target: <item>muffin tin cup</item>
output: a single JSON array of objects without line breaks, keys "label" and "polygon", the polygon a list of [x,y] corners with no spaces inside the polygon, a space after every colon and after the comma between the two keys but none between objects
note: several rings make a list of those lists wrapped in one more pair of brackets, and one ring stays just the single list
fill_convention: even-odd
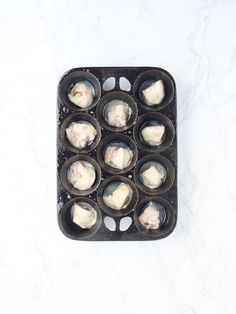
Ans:
[{"label": "muffin tin cup", "polygon": [[[134,127],[133,131],[133,135],[136,142],[139,147],[140,148],[148,152],[157,153],[158,153],[166,149],[172,144],[175,134],[175,130],[173,124],[170,119],[166,116],[160,113],[156,112],[151,112],[145,114],[140,117]],[[141,132],[142,127],[147,123],[152,121],[156,121],[165,126],[164,140],[163,141],[160,145],[150,145],[148,144],[142,139]]]},{"label": "muffin tin cup", "polygon": [[[87,71],[83,71],[77,70],[75,68],[75,70],[67,72],[62,78],[59,84],[58,89],[58,95],[60,100],[63,105],[65,105],[71,109],[77,111],[87,111],[89,110],[95,106],[99,100],[101,96],[101,87],[98,79],[92,74]],[[72,102],[70,100],[68,96],[69,93],[71,89],[75,84],[81,82],[86,82],[90,84],[93,88],[94,90],[94,96],[93,103],[89,106],[85,108],[82,108],[76,105]]]},{"label": "muffin tin cup", "polygon": [[[116,175],[125,173],[131,170],[134,166],[135,165],[138,158],[138,152],[137,147],[134,141],[129,137],[125,135],[121,134],[113,134],[104,138],[99,145],[97,149],[97,160],[101,167],[106,171],[111,174]],[[116,141],[117,142],[124,142],[131,149],[133,153],[133,157],[129,166],[123,169],[118,169],[111,167],[105,163],[105,158],[104,158],[106,147],[111,143]]]},{"label": "muffin tin cup", "polygon": [[[144,157],[139,161],[138,162],[134,169],[134,179],[135,183],[139,190],[146,194],[151,195],[158,195],[167,192],[172,186],[174,182],[175,178],[175,170],[171,162],[165,157],[161,155],[158,155],[154,154],[152,155],[148,155]],[[161,164],[166,168],[167,174],[165,181],[161,184],[161,186],[155,189],[152,189],[145,186],[142,182],[140,178],[140,171],[143,165],[148,162],[157,162]]]},{"label": "muffin tin cup", "polygon": [[[97,201],[100,208],[108,215],[112,217],[121,217],[125,216],[131,212],[132,211],[133,211],[138,201],[139,195],[138,196],[138,191],[133,182],[129,179],[123,176],[117,176],[111,176],[104,180],[99,187],[97,193]],[[106,205],[103,200],[103,195],[107,186],[108,185],[113,182],[123,182],[129,184],[133,192],[133,195],[131,200],[127,207],[123,209],[119,210],[113,209]]]},{"label": "muffin tin cup", "polygon": [[[176,215],[174,210],[171,204],[165,199],[161,197],[157,196],[153,196],[145,199],[142,199],[138,204],[135,210],[134,217],[134,223],[139,232],[141,232],[144,236],[154,238],[162,238],[166,236],[172,232],[176,224]],[[151,201],[155,203],[160,204],[164,207],[165,211],[165,219],[158,229],[147,229],[143,226],[139,220],[139,216],[141,215],[146,205]]]},{"label": "muffin tin cup", "polygon": [[[74,195],[81,196],[85,196],[90,194],[97,189],[101,181],[101,171],[100,167],[96,161],[92,158],[88,156],[84,155],[76,155],[72,157],[65,161],[61,168],[60,173],[60,179],[62,184],[66,190],[70,193]],[[67,175],[68,170],[71,164],[72,164],[77,161],[84,161],[88,162],[94,166],[96,174],[96,178],[94,183],[90,189],[85,190],[81,190],[74,188],[69,181]]]},{"label": "muffin tin cup", "polygon": [[[100,123],[103,127],[109,131],[114,132],[122,132],[130,128],[135,122],[137,118],[137,106],[135,102],[131,96],[124,92],[117,91],[115,92],[110,92],[103,97],[101,99],[99,103],[98,104],[96,114],[97,112],[97,117]],[[106,121],[104,117],[104,109],[108,102],[112,101],[113,100],[121,100],[125,102],[130,106],[131,110],[131,115],[128,121],[127,122],[126,126],[120,128],[109,125]]]},{"label": "muffin tin cup", "polygon": [[[174,96],[174,88],[173,79],[171,79],[169,73],[167,76],[166,72],[160,69],[155,69],[157,70],[152,70],[146,71],[140,75],[139,75],[134,84],[133,89],[134,98],[143,109],[153,111],[157,111],[162,109],[169,105],[172,101]],[[165,94],[164,98],[160,104],[154,105],[146,105],[144,97],[142,93],[142,89],[144,86],[144,89],[149,86],[146,84],[149,82],[154,82],[160,80],[162,80],[164,85]]]},{"label": "muffin tin cup", "polygon": [[[60,210],[58,216],[58,221],[60,228],[65,235],[70,238],[75,239],[83,239],[91,237],[96,233],[100,226],[102,222],[102,215],[100,210],[96,203],[90,199],[85,197],[76,197],[67,202]],[[95,225],[88,229],[84,229],[73,223],[71,213],[71,209],[74,204],[80,202],[85,202],[89,204],[96,210],[97,214],[97,220],[95,224]]]},{"label": "muffin tin cup", "polygon": [[[63,122],[60,129],[60,139],[63,145],[71,151],[77,153],[82,154],[86,154],[93,150],[97,146],[101,139],[101,129],[99,124],[97,120],[92,116],[88,114],[82,113],[75,113],[75,114],[68,116]],[[66,129],[69,127],[72,122],[78,122],[80,121],[84,121],[88,122],[96,129],[97,133],[95,138],[93,142],[88,146],[82,149],[77,148],[71,144],[67,137],[66,133]]]}]

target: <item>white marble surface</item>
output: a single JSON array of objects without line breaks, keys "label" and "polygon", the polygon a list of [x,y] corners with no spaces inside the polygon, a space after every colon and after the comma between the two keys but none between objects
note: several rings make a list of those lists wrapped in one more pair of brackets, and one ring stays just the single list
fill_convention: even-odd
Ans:
[{"label": "white marble surface", "polygon": [[[236,254],[235,250],[236,228],[236,182],[234,177],[236,172],[236,21],[236,0],[200,1],[195,0],[163,1],[124,1],[80,1],[52,0],[34,1],[0,0],[0,139],[1,147],[0,180],[1,201],[0,212],[0,281],[1,313],[7,314],[96,313],[109,314],[139,313],[186,314],[224,313],[232,314],[236,312],[235,292],[236,286]],[[171,236],[161,241],[134,243],[95,243],[70,241],[59,232],[56,219],[55,141],[56,131],[56,88],[59,77],[68,69],[78,66],[98,66],[102,65],[151,65],[164,67],[176,77],[178,93],[179,171],[179,216],[177,228]]]}]

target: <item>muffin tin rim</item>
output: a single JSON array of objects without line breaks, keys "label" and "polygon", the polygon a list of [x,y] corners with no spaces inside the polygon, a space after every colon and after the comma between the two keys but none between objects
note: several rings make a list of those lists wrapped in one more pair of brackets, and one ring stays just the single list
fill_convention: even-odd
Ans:
[{"label": "muffin tin rim", "polygon": [[[134,168],[134,181],[140,191],[150,196],[155,196],[160,195],[165,193],[171,189],[175,181],[176,174],[175,173],[175,169],[171,161],[166,157],[162,155],[158,154],[151,154],[143,157],[137,162]],[[167,172],[167,176],[165,181],[159,187],[155,189],[151,189],[145,186],[142,182],[139,176],[139,172],[144,164],[151,161],[158,162],[164,166]],[[168,182],[166,181],[169,180]]]},{"label": "muffin tin rim", "polygon": [[[131,128],[137,120],[138,116],[138,107],[136,102],[134,98],[127,92],[119,90],[120,91],[114,90],[110,90],[112,91],[109,91],[101,97],[97,105],[96,110],[96,116],[98,120],[100,120],[101,125],[107,130],[111,132],[118,133],[123,132]],[[131,108],[131,115],[128,121],[127,122],[126,126],[120,128],[109,125],[104,118],[103,113],[103,111],[108,102],[113,100],[122,100],[128,104]]]},{"label": "muffin tin rim", "polygon": [[[176,132],[173,124],[170,118],[167,116],[159,112],[154,111],[156,112],[147,112],[141,115],[138,119],[133,129],[133,137],[135,140],[137,146],[144,151],[148,153],[157,154],[166,150],[171,146],[175,137]],[[170,124],[168,125],[164,123],[163,123],[165,127],[165,133],[166,131],[166,126],[167,126],[171,133],[171,137],[170,141],[167,142],[166,139],[159,145],[155,145],[145,146],[145,145],[140,137],[140,132],[141,128],[145,122],[143,119],[150,115],[154,116],[153,117],[152,121],[158,120],[157,116],[162,119],[161,124],[164,119],[166,123],[166,121]]]},{"label": "muffin tin rim", "polygon": [[[151,68],[139,74],[136,78],[133,84],[132,95],[134,99],[142,108],[148,112],[157,112],[165,108],[171,104],[173,102],[175,95],[176,90],[174,80],[170,73],[161,68]],[[144,76],[151,73],[152,72],[156,72],[159,74],[163,75],[168,82],[171,86],[171,95],[169,100],[165,102],[165,96],[163,101],[159,104],[153,105],[149,105],[145,104],[144,100],[140,96],[140,90],[142,83],[140,86],[139,83],[140,79]],[[165,81],[164,84],[165,86]]]},{"label": "muffin tin rim", "polygon": [[[165,198],[162,196],[157,195],[149,197],[149,199],[143,199],[139,201],[134,212],[133,220],[136,228],[140,232],[146,237],[150,237],[155,239],[157,238],[154,238],[158,236],[158,240],[165,237],[172,233],[175,228],[177,221],[177,213],[175,213],[174,209],[170,202]],[[151,201],[155,201],[156,203],[160,203],[164,208],[166,212],[166,219],[171,218],[170,219],[171,223],[169,229],[168,227],[164,233],[160,232],[162,227],[166,225],[166,220],[163,223],[160,228],[156,229],[147,229],[143,226],[139,220],[139,217],[145,208],[143,207]],[[170,212],[171,210],[171,214],[170,216]],[[168,210],[167,208],[168,205]]]},{"label": "muffin tin rim", "polygon": [[[74,68],[74,69],[67,71],[61,78],[58,85],[58,97],[61,103],[72,110],[76,112],[83,112],[88,111],[95,107],[101,98],[102,90],[102,88],[100,82],[96,76],[89,71],[82,71],[78,68]],[[94,89],[95,93],[95,96],[91,105],[85,108],[80,107],[69,100],[68,94],[70,85],[78,83],[79,82],[87,82],[91,84]],[[90,77],[90,79],[87,78],[81,79],[81,75]],[[69,77],[76,73],[80,73],[75,76],[75,78]],[[66,91],[66,94],[63,94],[62,92],[63,87]],[[93,83],[90,81],[93,80]]]},{"label": "muffin tin rim", "polygon": [[[90,194],[95,191],[98,187],[101,181],[101,177],[102,177],[100,165],[98,164],[96,160],[87,155],[77,154],[65,160],[62,165],[59,173],[60,181],[66,191],[73,195],[78,196],[86,196]],[[95,180],[93,184],[90,189],[82,190],[76,189],[69,181],[67,175],[68,170],[71,165],[77,161],[84,161],[88,162],[94,166],[96,175]]]},{"label": "muffin tin rim", "polygon": [[[101,210],[94,200],[91,199],[87,196],[77,196],[73,198],[72,198],[66,202],[65,203],[59,211],[58,214],[58,222],[61,232],[69,238],[75,240],[81,240],[85,239],[90,238],[95,235],[100,228],[103,222],[103,216]],[[72,207],[75,203],[79,203],[81,201],[87,203],[88,203],[96,210],[97,214],[97,219],[95,225],[90,228],[88,228],[84,229],[80,227],[73,223],[72,218],[70,223],[75,225],[75,229],[80,230],[81,228],[81,233],[86,232],[87,230],[88,235],[78,235],[80,234],[75,235],[66,231],[63,223],[62,214],[65,210],[66,211],[65,215],[69,215],[68,211],[70,211]],[[91,231],[93,232],[88,232]]]},{"label": "muffin tin rim", "polygon": [[[133,139],[132,139],[128,136],[124,134],[118,133],[114,133],[108,135],[100,141],[99,146],[98,144],[96,153],[97,161],[103,170],[104,170],[112,175],[119,175],[124,174],[128,172],[135,167],[135,165],[138,159],[138,151],[137,146]],[[116,140],[122,142],[123,142],[131,149],[133,153],[133,157],[129,166],[123,169],[121,169],[113,168],[106,164],[104,158],[102,150],[102,148],[104,148],[104,152],[109,143]],[[129,147],[131,142],[133,147]],[[125,141],[128,140],[127,142]]]},{"label": "muffin tin rim", "polygon": [[[113,218],[121,218],[126,216],[132,212],[133,211],[134,211],[139,199],[139,194],[138,190],[133,182],[128,178],[124,176],[120,175],[112,175],[102,181],[97,190],[97,202],[100,208],[104,213]],[[113,182],[123,182],[129,184],[133,192],[133,195],[131,200],[127,207],[119,210],[113,209],[106,205],[103,200],[103,194],[105,190],[107,185],[108,185]]]},{"label": "muffin tin rim", "polygon": [[[76,112],[66,117],[62,123],[60,127],[60,134],[59,132],[60,139],[62,143],[66,148],[74,153],[82,155],[90,152],[96,148],[99,144],[101,141],[101,128],[96,118],[91,115],[87,113],[81,112]],[[76,122],[77,121],[70,121],[74,118],[78,116],[82,116],[81,120],[78,119],[77,122],[79,121],[85,121],[89,123],[94,127],[97,132],[95,138],[89,146],[82,149],[77,148],[72,145],[68,139],[66,133],[66,128],[69,127],[72,122]],[[92,120],[94,122],[92,122],[88,120]]]}]

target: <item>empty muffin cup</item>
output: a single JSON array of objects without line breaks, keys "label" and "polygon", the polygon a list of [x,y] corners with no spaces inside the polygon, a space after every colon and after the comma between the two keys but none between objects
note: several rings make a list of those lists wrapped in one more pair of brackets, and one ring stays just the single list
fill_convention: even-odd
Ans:
[{"label": "empty muffin cup", "polygon": [[121,174],[127,172],[133,168],[136,162],[138,157],[138,153],[136,145],[133,140],[129,137],[125,135],[121,134],[111,134],[103,139],[99,145],[97,149],[97,160],[103,169],[109,173],[114,174]]},{"label": "empty muffin cup", "polygon": [[166,236],[172,232],[175,226],[176,222],[176,215],[174,210],[170,203],[165,199],[161,197],[156,197],[154,196],[147,199],[142,199],[138,204],[135,210],[134,215],[134,223],[138,230],[143,234],[148,237],[161,238]]},{"label": "empty muffin cup", "polygon": [[63,233],[70,238],[75,239],[81,239],[93,236],[97,231],[101,225],[102,217],[101,212],[96,203],[90,199],[85,197],[76,197],[67,202],[60,210],[58,215],[59,225]]},{"label": "empty muffin cup", "polygon": [[114,217],[121,217],[126,215],[132,211],[135,207],[137,203],[138,199],[138,193],[137,189],[132,181],[125,177],[121,176],[111,176],[102,182],[98,189],[97,196],[97,201],[101,209],[107,214]]},{"label": "empty muffin cup", "polygon": [[59,84],[58,90],[58,94],[61,102],[73,110],[85,111],[89,110],[96,105],[101,95],[101,88],[100,84],[98,80],[95,76],[90,73],[86,71],[72,70],[65,74],[62,78]]},{"label": "empty muffin cup", "polygon": [[77,113],[72,115],[71,115],[64,120],[61,126],[60,131],[60,137],[61,141],[65,147],[74,152],[77,153],[85,154],[93,150],[97,146],[100,141],[101,137],[101,130],[100,126],[98,122],[95,118],[90,115],[83,113]]},{"label": "empty muffin cup", "polygon": [[98,119],[103,127],[110,131],[117,132],[121,132],[126,130],[133,125],[137,118],[137,106],[134,100],[127,93],[123,92],[110,92],[103,97],[100,101],[97,107],[97,115]]},{"label": "empty muffin cup", "polygon": [[88,195],[94,191],[98,186],[101,180],[101,171],[100,167],[96,161],[92,158],[88,156],[82,155],[77,155],[72,157],[65,161],[65,162],[62,166],[60,173],[60,179],[65,189],[72,194],[80,196]]},{"label": "empty muffin cup", "polygon": [[149,195],[158,195],[165,192],[169,190],[173,184],[175,179],[175,170],[172,164],[168,159],[163,156],[159,155],[149,155],[142,158],[137,164],[134,169],[134,180],[138,188],[143,192]]},{"label": "empty muffin cup", "polygon": [[147,71],[141,74],[136,80],[134,84],[134,98],[144,109],[153,111],[162,109],[171,103],[174,96],[174,81],[169,73],[161,69],[157,70],[153,70]]},{"label": "empty muffin cup", "polygon": [[155,112],[151,112],[153,113],[148,113],[141,116],[136,123],[133,131],[133,135],[135,140],[140,148],[148,152],[157,153],[166,149],[172,144],[175,134],[174,126],[169,118],[162,114]]}]

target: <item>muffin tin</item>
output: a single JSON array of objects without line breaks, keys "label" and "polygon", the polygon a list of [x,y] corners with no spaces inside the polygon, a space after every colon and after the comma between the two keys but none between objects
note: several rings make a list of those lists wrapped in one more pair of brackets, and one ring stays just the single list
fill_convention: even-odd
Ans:
[{"label": "muffin tin", "polygon": [[[70,70],[63,75],[58,85],[57,110],[58,125],[57,130],[57,183],[58,221],[60,229],[67,237],[77,240],[100,241],[111,241],[120,240],[124,241],[161,239],[167,236],[174,230],[177,220],[177,144],[176,121],[176,87],[173,77],[164,69],[153,67],[94,67],[92,68],[78,68]],[[73,187],[69,182],[67,176],[68,167],[74,162],[81,160],[88,161],[95,167],[96,179],[93,185],[89,190],[81,191]],[[132,187],[133,197],[127,208],[120,210],[113,210],[104,203],[102,196],[107,184],[114,182],[126,182]],[[76,148],[66,139],[65,130],[71,123],[79,120],[86,121],[93,125],[97,132],[95,139],[89,146],[83,149]],[[109,167],[104,161],[104,148],[114,141],[122,141],[130,147],[133,153],[133,157],[129,166],[122,170]],[[103,114],[107,102],[113,99],[120,99],[129,104],[132,110],[131,116],[126,126],[121,128],[111,127],[105,120]],[[167,177],[163,185],[156,189],[150,189],[144,186],[140,179],[139,172],[145,162],[161,162],[167,170]],[[70,209],[75,202],[86,202],[93,206],[97,213],[97,222],[91,229],[83,229],[72,223]],[[86,82],[91,85],[94,93],[93,103],[87,108],[80,108],[71,102],[67,95],[77,82]],[[162,223],[160,228],[155,230],[148,230],[143,227],[138,218],[145,206],[150,201],[160,204]],[[159,80],[163,81],[165,88],[165,97],[159,105],[151,106],[146,105],[140,90],[146,87],[147,82]],[[146,144],[143,140],[140,131],[143,125],[151,123],[157,121],[165,125],[165,136],[161,144],[155,147]],[[128,215],[133,221],[126,231],[120,231],[121,220]],[[105,223],[107,217],[114,219],[116,227],[114,231],[109,230]],[[106,84],[111,77],[115,83],[109,90],[109,84]],[[127,80],[128,85],[121,84],[121,78]]]}]

